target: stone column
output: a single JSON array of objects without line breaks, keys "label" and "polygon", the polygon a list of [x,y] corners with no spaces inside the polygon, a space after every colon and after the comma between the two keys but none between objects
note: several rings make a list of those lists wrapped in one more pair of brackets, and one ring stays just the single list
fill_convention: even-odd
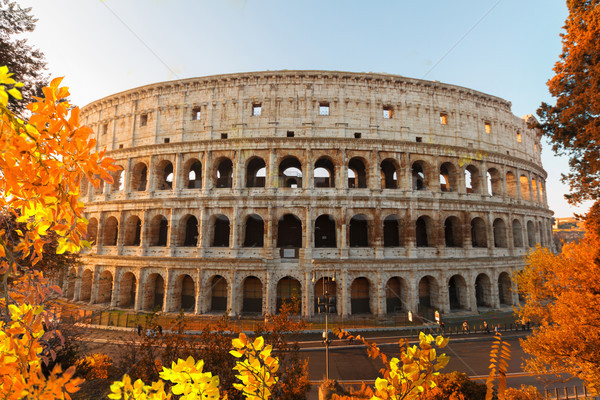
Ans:
[{"label": "stone column", "polygon": [[368,187],[374,190],[381,190],[382,188],[381,176],[380,167],[380,160],[379,153],[373,149],[371,157],[371,176],[370,183]]},{"label": "stone column", "polygon": [[95,304],[97,300],[98,292],[99,280],[99,276],[100,274],[97,266],[95,266],[93,270],[91,294],[89,304]]},{"label": "stone column", "polygon": [[340,275],[338,279],[340,280],[339,285],[336,289],[337,291],[337,297],[338,306],[340,309],[338,312],[344,317],[348,317],[351,313],[350,291],[350,286],[349,277],[345,269],[340,271]]},{"label": "stone column", "polygon": [[142,268],[139,272],[139,277],[136,281],[137,286],[136,291],[135,305],[134,307],[135,311],[140,311],[143,309],[144,289],[145,282],[146,278],[146,270]]},{"label": "stone column", "polygon": [[204,153],[203,166],[204,172],[202,177],[203,181],[202,187],[203,192],[206,192],[213,188],[213,182],[212,159],[212,151],[207,151]]},{"label": "stone column", "polygon": [[183,166],[182,164],[183,158],[183,154],[178,152],[175,156],[175,162],[173,174],[172,190],[177,193],[183,189],[183,182],[185,181],[184,176],[184,171],[182,170]]},{"label": "stone column", "polygon": [[111,307],[118,307],[119,305],[119,296],[121,280],[121,275],[119,269],[115,268],[113,276],[113,285],[111,297]]},{"label": "stone column", "polygon": [[76,272],[75,282],[74,295],[73,301],[79,301],[80,299],[81,286],[82,282],[83,267],[81,267],[83,266],[77,267]]}]

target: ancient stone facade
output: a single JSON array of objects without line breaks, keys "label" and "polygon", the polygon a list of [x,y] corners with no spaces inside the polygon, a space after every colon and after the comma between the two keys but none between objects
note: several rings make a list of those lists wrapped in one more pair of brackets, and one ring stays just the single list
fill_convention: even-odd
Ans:
[{"label": "ancient stone facade", "polygon": [[123,92],[93,102],[82,110],[82,121],[94,128],[98,150],[106,148],[123,170],[114,174],[115,183],[97,189],[82,183],[93,248],[84,255],[84,266],[72,270],[64,291],[70,299],[140,310],[185,311],[197,313],[275,313],[281,301],[294,295],[300,299],[304,316],[315,315],[319,296],[335,297],[338,315],[369,314],[384,316],[393,313],[468,310],[514,304],[519,300],[508,276],[523,265],[522,257],[530,246],[551,244],[551,212],[547,206],[544,171],[540,159],[540,133],[528,127],[528,117],[516,118],[505,100],[462,87],[383,74],[312,71],[272,71],[205,77],[153,84]]}]

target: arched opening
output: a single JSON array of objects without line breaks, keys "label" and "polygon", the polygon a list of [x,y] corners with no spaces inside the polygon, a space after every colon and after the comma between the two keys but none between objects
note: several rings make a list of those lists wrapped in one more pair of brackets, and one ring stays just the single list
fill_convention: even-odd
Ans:
[{"label": "arched opening", "polygon": [[111,186],[111,192],[118,192],[123,190],[125,186],[125,172],[122,166],[118,166],[119,169],[116,171],[109,172],[113,179],[113,182]]},{"label": "arched opening", "polygon": [[124,308],[133,308],[135,304],[137,284],[135,275],[131,272],[125,272],[121,277],[119,288],[119,293],[118,306]]},{"label": "arched opening", "polygon": [[325,214],[318,217],[315,221],[315,225],[314,238],[315,248],[333,248],[337,247],[336,232],[336,224],[334,219],[331,215]]},{"label": "arched opening", "polygon": [[80,300],[85,302],[89,302],[91,300],[92,284],[93,275],[91,270],[85,269],[82,275],[80,291]]},{"label": "arched opening", "polygon": [[507,193],[511,198],[516,199],[517,197],[517,191],[516,180],[514,174],[510,171],[509,170],[506,174]]},{"label": "arched opening", "polygon": [[354,157],[349,161],[348,166],[348,188],[368,188],[367,177],[365,163],[360,158]]},{"label": "arched opening", "polygon": [[118,221],[115,217],[111,216],[106,219],[104,224],[103,235],[103,245],[108,246],[116,246],[118,237]]},{"label": "arched opening", "polygon": [[368,220],[366,216],[361,214],[359,214],[352,217],[350,221],[349,228],[349,247],[368,247],[369,243]]},{"label": "arched opening", "polygon": [[314,166],[314,188],[331,188],[335,187],[335,167],[332,161],[327,157],[320,157],[316,162]]},{"label": "arched opening", "polygon": [[302,188],[302,166],[300,162],[297,158],[293,157],[287,157],[282,160],[279,166],[279,187],[296,188]]},{"label": "arched opening", "polygon": [[488,194],[491,196],[499,196],[502,194],[501,183],[501,179],[500,174],[496,168],[490,168],[487,173],[487,180]]},{"label": "arched opening", "polygon": [[262,218],[259,215],[253,214],[248,216],[246,220],[244,235],[244,247],[264,247],[264,223]]},{"label": "arched opening", "polygon": [[499,303],[502,305],[512,305],[512,282],[510,277],[507,272],[502,272],[498,278],[498,287]]},{"label": "arched opening", "polygon": [[529,247],[534,247],[536,243],[535,231],[533,222],[528,220],[527,224],[527,228],[528,242]]},{"label": "arched opening", "polygon": [[111,272],[106,270],[100,274],[98,282],[98,290],[96,299],[96,303],[101,304],[107,303],[110,304],[112,298],[113,280],[113,276]]},{"label": "arched opening", "polygon": [[451,310],[468,309],[468,304],[467,287],[465,279],[460,275],[455,275],[450,278],[448,284],[448,288],[450,308]]},{"label": "arched opening", "polygon": [[382,188],[387,189],[396,189],[398,186],[398,172],[397,174],[398,169],[396,163],[393,159],[385,159],[380,163],[381,177],[382,181],[381,184]]},{"label": "arched opening", "polygon": [[187,215],[182,219],[183,223],[184,232],[183,239],[182,243],[184,247],[196,247],[198,244],[199,231],[198,226],[198,221],[196,217],[192,215]]},{"label": "arched opening", "polygon": [[184,177],[184,186],[190,189],[198,189],[202,188],[202,166],[201,162],[196,159],[192,159],[187,162],[186,165]]},{"label": "arched opening", "polygon": [[512,226],[513,238],[513,243],[514,247],[523,247],[523,235],[522,226],[519,220],[515,219],[514,218]]},{"label": "arched opening", "polygon": [[456,191],[456,169],[454,165],[449,162],[444,162],[440,167],[440,173],[439,171],[440,179],[440,187],[441,191],[445,192]]},{"label": "arched opening", "polygon": [[173,164],[167,160],[163,160],[157,164],[156,171],[156,184],[157,190],[171,190],[172,188],[174,175],[173,174]]},{"label": "arched opening", "polygon": [[82,176],[80,183],[80,188],[79,186],[80,192],[80,196],[85,197],[83,196],[87,196],[89,189],[89,185],[90,183],[88,178],[86,177],[88,176]]},{"label": "arched opening", "polygon": [[212,247],[229,247],[230,243],[230,222],[227,216],[223,215],[218,215],[215,219],[214,223],[213,234]]},{"label": "arched opening", "polygon": [[293,301],[298,303],[299,308],[299,312],[302,308],[301,304],[301,298],[302,294],[300,282],[296,279],[288,276],[288,277],[281,278],[277,284],[277,290],[276,311],[279,312],[284,302],[289,302]]},{"label": "arched opening", "polygon": [[216,170],[215,171],[215,188],[231,188],[233,180],[233,165],[232,161],[227,158],[223,158],[218,161]]},{"label": "arched opening", "polygon": [[444,227],[445,247],[463,247],[462,239],[463,235],[459,218],[455,216],[451,216],[446,219],[444,223]]},{"label": "arched opening", "polygon": [[145,163],[139,161],[134,167],[132,171],[131,184],[131,191],[145,191],[147,188],[147,177],[148,169]]},{"label": "arched opening", "polygon": [[168,233],[168,221],[166,217],[162,215],[157,215],[150,220],[149,240],[150,246],[154,246],[163,247],[167,245]]},{"label": "arched opening", "polygon": [[507,235],[505,222],[502,219],[498,218],[493,221],[494,246],[497,248],[504,248],[508,247],[507,244]]},{"label": "arched opening", "polygon": [[139,246],[141,243],[141,229],[142,225],[139,216],[133,215],[128,217],[126,221],[124,236],[124,246]]},{"label": "arched opening", "polygon": [[539,199],[540,203],[544,204],[544,187],[542,183],[541,178],[538,182],[539,195]]},{"label": "arched opening", "polygon": [[354,280],[351,285],[351,314],[371,314],[370,303],[370,285],[368,279],[364,277],[359,277]]},{"label": "arched opening", "polygon": [[480,193],[479,170],[474,165],[469,165],[465,170],[465,179],[466,193]]},{"label": "arched opening", "polygon": [[412,180],[412,186],[413,190],[425,190],[427,187],[425,172],[425,163],[421,161],[417,161],[412,164],[411,170]]},{"label": "arched opening", "polygon": [[476,301],[477,307],[491,307],[491,284],[488,275],[484,274],[479,274],[476,279],[475,285],[476,293]]},{"label": "arched opening", "polygon": [[265,161],[261,158],[257,157],[253,157],[248,163],[246,169],[246,187],[265,187],[266,173],[266,165]]},{"label": "arched opening", "polygon": [[531,180],[532,194],[532,201],[537,202],[539,202],[538,191],[538,186],[535,178],[532,178]]},{"label": "arched opening", "polygon": [[210,310],[213,312],[222,312],[227,310],[227,281],[222,276],[217,275],[212,278],[210,284],[210,295],[211,303]]},{"label": "arched opening", "polygon": [[438,307],[439,287],[437,281],[434,277],[428,275],[422,278],[419,282],[418,290],[419,294],[419,302],[418,309],[420,315],[428,315],[432,314],[433,310]]},{"label": "arched opening", "polygon": [[471,231],[472,247],[477,248],[487,248],[487,238],[486,227],[485,223],[482,218],[476,217],[471,222]]},{"label": "arched opening", "polygon": [[179,301],[180,305],[181,306],[176,308],[184,310],[184,312],[194,312],[195,308],[196,299],[195,294],[195,285],[194,281],[191,276],[187,275],[179,278],[181,290]]},{"label": "arched opening", "polygon": [[401,242],[400,227],[401,229],[400,219],[397,215],[388,215],[383,222],[383,236],[384,247],[401,247]]},{"label": "arched opening", "polygon": [[87,231],[87,240],[93,245],[95,245],[97,241],[98,229],[98,220],[95,218],[90,218],[88,222]]},{"label": "arched opening", "polygon": [[387,281],[386,286],[386,314],[400,313],[407,310],[407,306],[408,286],[405,280],[401,278],[397,277],[392,277]]},{"label": "arched opening", "polygon": [[67,289],[65,294],[67,299],[71,299],[70,300],[74,299],[76,282],[77,282],[77,272],[76,268],[71,268],[68,275],[67,280]]},{"label": "arched opening", "polygon": [[245,279],[243,283],[243,300],[242,313],[262,313],[262,284],[260,280],[256,277],[251,276]]},{"label": "arched opening", "polygon": [[528,176],[522,175],[520,177],[520,181],[521,197],[523,200],[530,201],[531,199],[529,187],[529,181],[527,177]]},{"label": "arched opening", "polygon": [[431,225],[432,223],[430,218],[426,216],[421,216],[416,220],[415,225],[415,239],[417,247],[429,247],[433,246],[431,235]]},{"label": "arched opening", "polygon": [[162,311],[164,302],[165,286],[163,277],[157,273],[153,273],[148,276],[146,282],[145,288],[143,292],[143,310],[153,310]]},{"label": "arched opening", "polygon": [[299,218],[291,214],[286,214],[280,218],[278,222],[277,243],[277,247],[282,248],[298,248],[302,247],[302,224]]},{"label": "arched opening", "polygon": [[[316,314],[320,312],[323,313],[327,312],[335,314],[337,311],[336,307],[337,301],[337,287],[336,283],[334,279],[330,277],[322,277],[315,283],[314,288],[314,313]],[[319,310],[319,304],[323,305],[322,310]],[[330,304],[330,308],[325,307],[326,304]],[[328,297],[329,301],[326,301]]]}]

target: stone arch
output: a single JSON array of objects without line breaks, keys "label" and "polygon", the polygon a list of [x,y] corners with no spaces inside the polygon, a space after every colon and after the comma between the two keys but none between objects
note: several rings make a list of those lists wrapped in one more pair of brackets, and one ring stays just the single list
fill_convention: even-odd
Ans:
[{"label": "stone arch", "polygon": [[262,289],[263,285],[259,278],[254,276],[250,276],[245,278],[242,284],[243,299],[242,306],[242,313],[262,313],[263,307],[263,296]]},{"label": "stone arch", "polygon": [[367,217],[363,214],[358,214],[353,216],[350,220],[349,225],[349,247],[369,247],[369,222]]},{"label": "stone arch", "polygon": [[427,170],[428,166],[426,162],[421,160],[419,160],[412,163],[411,169],[412,181],[412,190],[424,190],[428,188],[429,183],[427,177]]},{"label": "stone arch", "polygon": [[136,215],[132,215],[127,218],[125,223],[124,238],[124,246],[139,246],[141,243],[141,232],[142,224],[140,218]]},{"label": "stone arch", "polygon": [[196,303],[196,286],[193,278],[188,274],[182,274],[177,277],[174,284],[172,296],[174,304],[173,305],[173,311],[183,310],[185,312],[194,312]]},{"label": "stone arch", "polygon": [[142,309],[148,311],[155,310],[162,311],[164,306],[165,294],[165,281],[163,277],[160,273],[151,273],[146,279],[143,292],[143,300]]},{"label": "stone arch", "polygon": [[244,236],[244,240],[243,247],[256,247],[260,248],[264,247],[264,221],[258,214],[252,214],[248,215],[245,221]]},{"label": "stone arch", "polygon": [[163,215],[158,215],[154,216],[150,221],[149,238],[149,246],[163,247],[167,246],[168,236],[169,227],[167,218]]},{"label": "stone arch", "polygon": [[319,158],[314,165],[314,188],[335,188],[335,165],[332,160],[328,157],[324,156]]},{"label": "stone arch", "polygon": [[523,247],[523,233],[522,226],[519,220],[518,219],[514,219],[512,224],[513,240],[513,246],[516,247]]},{"label": "stone arch", "polygon": [[484,273],[480,273],[477,277],[475,283],[476,301],[477,307],[491,307],[492,302],[491,289],[491,284],[490,279],[488,275]]},{"label": "stone arch", "polygon": [[535,177],[532,177],[531,181],[532,195],[532,201],[537,202],[539,202],[539,198],[538,187]]},{"label": "stone arch", "polygon": [[192,158],[185,163],[183,169],[184,170],[183,181],[184,185],[183,186],[189,189],[198,189],[202,188],[202,164],[197,158]]},{"label": "stone arch", "polygon": [[516,199],[517,197],[517,185],[515,176],[511,171],[507,171],[506,176],[507,193],[511,198]]},{"label": "stone arch", "polygon": [[541,177],[538,182],[538,186],[539,198],[540,203],[544,204],[544,186],[542,182],[542,181]]},{"label": "stone arch", "polygon": [[115,171],[111,171],[110,174],[113,179],[113,182],[110,187],[110,191],[112,192],[116,192],[123,191],[125,186],[125,172],[124,168],[120,165],[117,165],[118,169]]},{"label": "stone arch", "polygon": [[157,190],[171,190],[173,187],[174,170],[172,162],[168,160],[163,160],[158,163],[157,164],[155,169],[156,187]]},{"label": "stone arch", "polygon": [[426,215],[424,215],[417,218],[415,222],[415,239],[416,247],[432,247],[436,244],[434,242],[433,231],[433,222],[432,218]]},{"label": "stone arch", "polygon": [[463,236],[461,227],[461,223],[459,218],[455,216],[451,216],[445,219],[444,226],[445,247],[463,247]]},{"label": "stone arch", "polygon": [[319,308],[319,304],[325,305],[327,302],[326,296],[331,299],[329,303],[334,305],[336,309],[335,310],[328,310],[332,313],[337,313],[337,282],[335,281],[335,277],[324,276],[315,282],[314,287],[314,314],[326,312],[326,310],[323,306],[321,311]]},{"label": "stone arch", "polygon": [[455,165],[450,162],[445,162],[441,164],[439,172],[440,186],[441,191],[446,192],[456,191],[457,185],[457,178],[456,169]]},{"label": "stone arch", "polygon": [[292,214],[285,214],[278,220],[277,243],[277,247],[282,248],[299,248],[303,247],[302,238],[302,222],[298,217]]},{"label": "stone arch", "polygon": [[527,176],[525,175],[521,175],[519,179],[520,183],[521,197],[524,200],[529,201],[531,200],[531,196],[529,186],[529,180]]},{"label": "stone arch", "polygon": [[418,288],[419,302],[418,306],[420,315],[428,315],[433,310],[439,307],[439,293],[440,293],[438,281],[434,277],[430,275],[426,275],[419,280]]},{"label": "stone arch", "polygon": [[184,247],[195,247],[198,245],[199,231],[199,226],[198,219],[194,215],[188,214],[183,216],[180,220],[180,239],[179,243]]},{"label": "stone arch", "polygon": [[483,219],[479,217],[476,217],[471,220],[471,235],[472,247],[477,248],[484,248],[488,247],[487,238],[487,230],[486,225]]},{"label": "stone arch", "polygon": [[290,276],[286,276],[278,281],[277,286],[276,312],[279,312],[284,302],[292,300],[298,302],[299,310],[302,310],[302,291],[300,282],[296,279]]},{"label": "stone arch", "polygon": [[219,214],[214,219],[212,241],[212,247],[230,247],[230,222],[228,217],[222,214]]},{"label": "stone arch", "polygon": [[359,157],[354,157],[349,160],[348,165],[348,188],[368,188],[368,177],[367,173],[366,162],[363,158]]},{"label": "stone arch", "polygon": [[147,191],[148,175],[148,169],[147,165],[143,162],[139,162],[134,165],[132,172],[130,186],[132,191]]},{"label": "stone arch", "polygon": [[507,234],[506,225],[503,219],[499,218],[496,218],[493,223],[494,247],[499,248],[507,248],[508,246]]},{"label": "stone arch", "polygon": [[118,225],[119,223],[116,217],[110,216],[105,220],[103,230],[103,246],[116,246],[118,237]]},{"label": "stone arch", "polygon": [[399,168],[398,164],[395,159],[387,158],[382,161],[380,165],[381,177],[381,187],[384,189],[394,189],[398,188],[398,174]]},{"label": "stone arch", "polygon": [[228,296],[228,285],[227,281],[224,277],[219,275],[216,275],[211,278],[210,283],[209,291],[210,307],[210,312],[223,312],[227,310]]},{"label": "stone arch", "polygon": [[231,188],[233,183],[233,164],[230,159],[225,157],[221,157],[215,162],[214,183],[214,188]]},{"label": "stone arch", "polygon": [[122,275],[120,279],[118,299],[118,306],[124,308],[133,308],[135,304],[137,288],[137,281],[136,277],[133,272],[127,271]]},{"label": "stone arch", "polygon": [[451,310],[468,309],[468,300],[467,285],[466,281],[462,275],[456,274],[451,277],[448,281],[448,291],[450,311]]},{"label": "stone arch", "polygon": [[90,183],[88,178],[84,175],[81,179],[79,188],[80,190],[80,196],[84,197],[85,195],[86,197],[89,191],[89,187]]},{"label": "stone arch", "polygon": [[371,314],[370,299],[371,299],[370,292],[370,281],[365,277],[359,277],[354,279],[351,285],[350,290],[351,294],[350,298],[351,308],[351,314]]},{"label": "stone arch", "polygon": [[408,285],[405,279],[395,276],[397,277],[392,277],[387,281],[385,289],[386,291],[386,314],[400,313],[406,311],[408,308]]},{"label": "stone arch", "polygon": [[401,218],[397,215],[393,214],[386,216],[383,222],[383,241],[384,247],[400,247],[402,244],[401,227]]},{"label": "stone arch", "polygon": [[90,269],[85,269],[82,274],[80,292],[79,298],[81,301],[88,302],[91,300],[92,289],[93,273]]},{"label": "stone arch", "polygon": [[97,218],[94,217],[89,219],[87,229],[87,240],[93,245],[95,245],[97,241],[98,233],[98,222]]},{"label": "stone arch", "polygon": [[316,218],[314,225],[315,229],[314,234],[314,244],[315,248],[333,248],[337,247],[336,222],[332,216],[328,214],[323,214]]},{"label": "stone arch", "polygon": [[471,164],[465,168],[465,181],[466,193],[480,193],[481,189],[479,173],[479,169],[475,166]]},{"label": "stone arch", "polygon": [[499,171],[495,168],[490,168],[487,172],[487,180],[488,194],[491,196],[498,196],[502,195],[501,181],[502,181]]},{"label": "stone arch", "polygon": [[72,300],[74,299],[75,293],[75,288],[77,280],[77,269],[73,266],[69,271],[69,273],[67,279],[67,289],[65,294],[67,299]]},{"label": "stone arch", "polygon": [[512,281],[509,274],[506,272],[501,272],[498,277],[498,288],[499,304],[504,305],[513,305],[512,296]]},{"label": "stone arch", "polygon": [[265,187],[266,175],[266,163],[262,158],[258,157],[253,157],[247,162],[246,169],[246,187],[250,188],[253,187]]},{"label": "stone arch", "polygon": [[302,166],[301,162],[296,157],[292,156],[287,156],[280,162],[278,175],[279,179],[279,187],[296,188],[302,188],[302,179],[303,175]]},{"label": "stone arch", "polygon": [[536,241],[534,225],[535,224],[531,221],[527,221],[527,231],[528,243],[529,247],[535,247]]},{"label": "stone arch", "polygon": [[110,304],[112,299],[113,281],[113,274],[108,270],[104,270],[99,276],[98,284],[97,289],[96,303],[102,304],[106,303]]}]

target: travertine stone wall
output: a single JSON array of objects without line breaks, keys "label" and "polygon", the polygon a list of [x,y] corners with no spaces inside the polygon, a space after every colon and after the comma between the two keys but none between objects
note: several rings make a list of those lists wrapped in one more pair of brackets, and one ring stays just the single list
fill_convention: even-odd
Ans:
[{"label": "travertine stone wall", "polygon": [[315,314],[317,298],[325,292],[336,299],[336,312],[341,315],[360,314],[389,315],[410,310],[428,315],[436,309],[444,313],[501,307],[519,302],[508,275],[523,266],[522,257],[531,245],[551,245],[551,212],[546,204],[545,173],[540,162],[540,132],[527,127],[531,117],[516,118],[505,100],[462,87],[390,75],[317,71],[271,71],[206,77],[153,84],[106,97],[83,107],[83,121],[94,128],[99,150],[106,148],[123,170],[114,174],[115,184],[99,188],[82,183],[94,248],[84,256],[85,265],[72,271],[64,292],[74,300],[147,310],[157,308],[166,312],[186,311],[198,313],[274,313],[283,299],[294,296],[300,299],[304,316]]}]

